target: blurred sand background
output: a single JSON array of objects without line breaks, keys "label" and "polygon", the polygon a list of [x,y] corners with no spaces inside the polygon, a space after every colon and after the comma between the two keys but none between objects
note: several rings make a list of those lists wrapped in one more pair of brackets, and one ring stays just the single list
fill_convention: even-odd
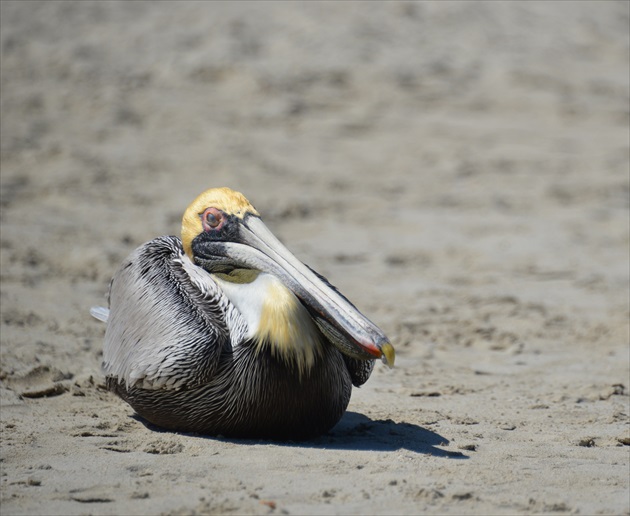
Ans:
[{"label": "blurred sand background", "polygon": [[[625,2],[176,2],[1,2],[1,514],[398,514],[629,513],[629,4]],[[369,383],[355,392],[347,415],[330,434],[303,444],[227,440],[160,432],[144,426],[125,403],[104,391],[100,367],[103,326],[88,316],[89,306],[104,304],[109,281],[120,261],[138,245],[161,234],[178,234],[182,211],[197,194],[214,185],[242,190],[292,252],[331,280],[391,337],[399,356],[392,371],[379,364]]]}]

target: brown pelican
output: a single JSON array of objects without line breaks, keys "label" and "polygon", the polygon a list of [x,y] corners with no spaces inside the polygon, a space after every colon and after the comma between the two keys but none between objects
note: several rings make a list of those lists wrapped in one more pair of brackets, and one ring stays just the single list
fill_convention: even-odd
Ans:
[{"label": "brown pelican", "polygon": [[103,355],[103,367],[108,388],[127,401],[144,420],[170,430],[239,437],[283,439],[306,439],[330,430],[342,416],[350,400],[352,385],[360,386],[370,377],[376,357],[393,366],[394,350],[384,334],[326,280],[294,257],[264,225],[257,211],[242,194],[227,188],[214,188],[196,197],[183,216],[181,237],[161,236],[137,248],[122,264],[111,281],[108,308],[92,308],[93,316],[107,322]]}]

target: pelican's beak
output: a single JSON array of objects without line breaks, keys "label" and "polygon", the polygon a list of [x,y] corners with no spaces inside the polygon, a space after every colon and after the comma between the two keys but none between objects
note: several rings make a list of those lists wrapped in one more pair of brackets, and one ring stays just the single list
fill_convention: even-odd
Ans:
[{"label": "pelican's beak", "polygon": [[275,237],[258,216],[248,215],[239,221],[239,230],[238,241],[196,240],[193,244],[193,253],[197,262],[207,268],[213,269],[224,266],[253,269],[274,275],[300,299],[326,337],[344,354],[359,359],[368,359],[381,358],[386,365],[393,366],[395,357],[394,349],[383,332],[323,278],[301,262]]}]

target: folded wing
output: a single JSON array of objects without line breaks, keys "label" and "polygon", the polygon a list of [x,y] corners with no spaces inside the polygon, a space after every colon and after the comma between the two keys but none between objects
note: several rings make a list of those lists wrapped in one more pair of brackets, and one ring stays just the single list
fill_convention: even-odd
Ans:
[{"label": "folded wing", "polygon": [[114,276],[110,288],[110,310],[96,308],[92,313],[96,318],[107,321],[103,355],[103,368],[107,377],[129,388],[134,387],[148,389],[191,389],[209,382],[216,370],[222,351],[232,345],[245,325],[207,272],[193,264],[183,251],[180,239],[172,236],[157,238],[137,248],[123,263]]}]

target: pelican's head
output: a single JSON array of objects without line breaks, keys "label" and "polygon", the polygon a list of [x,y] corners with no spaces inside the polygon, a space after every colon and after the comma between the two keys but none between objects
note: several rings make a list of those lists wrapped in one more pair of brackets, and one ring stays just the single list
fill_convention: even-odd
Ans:
[{"label": "pelican's head", "polygon": [[229,188],[223,187],[209,189],[202,193],[189,205],[184,214],[182,222],[182,240],[184,249],[189,258],[194,261],[194,256],[192,246],[193,241],[205,234],[208,238],[219,239],[228,241],[225,229],[226,221],[231,230],[237,229],[239,220],[243,221],[247,215],[260,216],[244,195]]},{"label": "pelican's head", "polygon": [[185,252],[194,263],[209,272],[235,283],[247,282],[261,273],[267,273],[273,276],[298,299],[327,338],[343,353],[354,358],[365,359],[381,358],[388,365],[393,365],[395,355],[393,347],[381,330],[368,319],[351,303],[324,279],[298,260],[270,231],[262,221],[258,212],[243,195],[228,188],[215,188],[206,191],[196,198],[186,210],[182,223],[182,241]]}]

